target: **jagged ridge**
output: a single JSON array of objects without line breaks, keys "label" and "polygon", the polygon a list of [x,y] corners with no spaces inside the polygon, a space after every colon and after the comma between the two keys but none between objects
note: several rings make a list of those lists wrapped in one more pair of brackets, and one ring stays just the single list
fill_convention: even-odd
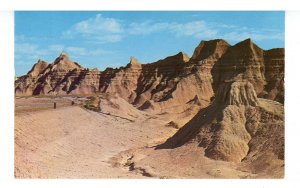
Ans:
[{"label": "jagged ridge", "polygon": [[[180,147],[185,144],[189,144],[193,143],[205,149],[205,155],[213,159],[238,162],[245,161],[249,161],[250,165],[260,160],[260,164],[267,165],[265,159],[270,157],[270,155],[280,159],[284,159],[284,129],[283,104],[269,100],[261,99],[257,98],[257,92],[263,92],[264,88],[265,77],[271,72],[265,72],[264,58],[265,54],[263,50],[259,48],[248,39],[229,48],[227,51],[215,65],[212,71],[214,80],[213,83],[215,95],[214,101],[207,107],[203,109],[174,135],[163,144],[157,147],[157,149]],[[270,146],[271,137],[276,137],[276,146]],[[283,59],[276,59],[281,63]],[[267,134],[268,131],[275,134]],[[253,158],[254,154],[257,157]]]},{"label": "jagged ridge", "polygon": [[[136,58],[132,57],[129,63],[124,67],[114,69],[108,68],[102,72],[95,70],[86,69],[71,60],[66,53],[62,53],[53,63],[49,64],[39,60],[26,75],[18,78],[15,82],[15,95],[34,95],[95,94],[99,92],[117,95],[141,110],[151,111],[155,113],[166,113],[173,114],[188,108],[192,104],[201,110],[173,136],[156,149],[179,147],[186,144],[195,144],[205,149],[205,155],[213,159],[238,162],[244,161],[249,162],[250,166],[257,161],[267,166],[267,158],[284,160],[284,118],[283,113],[284,93],[284,49],[273,49],[265,51],[257,46],[251,39],[247,39],[232,46],[222,39],[209,41],[201,41],[191,58],[182,52],[150,64],[141,64]],[[273,148],[272,142],[276,143]]]}]

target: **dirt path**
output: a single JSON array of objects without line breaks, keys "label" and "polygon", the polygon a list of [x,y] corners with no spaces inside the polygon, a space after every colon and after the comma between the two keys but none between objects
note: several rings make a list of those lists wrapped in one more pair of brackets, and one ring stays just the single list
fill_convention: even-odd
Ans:
[{"label": "dirt path", "polygon": [[112,116],[89,111],[77,106],[72,106],[55,109],[24,113],[17,114],[15,118],[15,176],[18,178],[120,178],[146,178],[141,173],[133,172],[127,170],[122,167],[113,165],[111,159],[126,150],[143,147],[170,134],[175,130],[171,128],[158,129],[158,127],[167,123],[165,121],[148,117],[140,118],[135,122]]}]

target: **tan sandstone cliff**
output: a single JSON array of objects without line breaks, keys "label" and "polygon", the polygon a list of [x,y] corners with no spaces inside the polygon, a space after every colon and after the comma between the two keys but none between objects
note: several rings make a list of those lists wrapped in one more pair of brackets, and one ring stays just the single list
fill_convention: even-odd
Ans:
[{"label": "tan sandstone cliff", "polygon": [[[156,149],[173,148],[188,144],[196,144],[200,147],[204,147],[206,156],[213,159],[237,162],[241,162],[254,173],[259,173],[263,171],[273,173],[272,169],[283,168],[284,152],[284,112],[283,105],[276,101],[256,97],[258,93],[268,91],[267,87],[273,74],[271,70],[265,71],[268,63],[270,63],[269,59],[265,60],[264,57],[266,53],[255,45],[250,39],[248,39],[229,48],[227,51],[215,65],[212,72],[214,80],[213,83],[215,94],[215,98],[209,106],[200,110],[196,115],[173,136]],[[280,52],[276,58],[281,58],[271,61],[283,62]],[[284,78],[279,76],[278,80],[272,80],[276,83],[280,84],[279,80]],[[274,69],[279,71],[280,67],[275,67]],[[282,87],[276,89],[283,89]]]}]

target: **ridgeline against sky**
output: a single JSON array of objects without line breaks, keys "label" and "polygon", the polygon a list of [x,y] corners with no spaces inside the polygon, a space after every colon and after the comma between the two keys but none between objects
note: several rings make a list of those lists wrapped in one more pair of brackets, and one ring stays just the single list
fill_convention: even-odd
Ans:
[{"label": "ridgeline against sky", "polygon": [[234,44],[246,38],[250,38],[261,47],[265,49],[284,47],[284,12],[211,12],[197,12],[193,11],[187,12],[104,12],[16,12],[15,18],[16,23],[15,34],[15,64],[16,76],[24,75],[38,59],[42,59],[50,63],[61,51],[66,51],[69,55],[83,66],[89,68],[96,67],[103,71],[106,67],[118,67],[125,64],[131,56],[135,56],[143,63],[153,62],[163,58],[171,54],[175,54],[182,51],[191,56],[195,47],[200,40],[209,40],[213,38],[221,38],[227,40],[230,44]]}]

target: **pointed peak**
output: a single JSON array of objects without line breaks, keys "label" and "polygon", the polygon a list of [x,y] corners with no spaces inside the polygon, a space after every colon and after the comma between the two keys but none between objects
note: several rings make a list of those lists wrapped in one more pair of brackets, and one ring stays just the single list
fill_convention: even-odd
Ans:
[{"label": "pointed peak", "polygon": [[136,59],[138,58],[136,58],[132,56],[131,56],[130,60],[130,64],[134,65],[139,64],[137,65],[142,64]]},{"label": "pointed peak", "polygon": [[241,45],[250,46],[254,44],[251,38],[248,38],[236,44],[237,45]]},{"label": "pointed peak", "polygon": [[153,63],[150,64],[168,65],[171,64],[176,64],[185,63],[189,62],[189,58],[190,59],[188,55],[182,52],[180,52],[174,55],[170,56],[169,56],[164,59],[159,60]]},{"label": "pointed peak", "polygon": [[251,42],[252,44],[252,39],[250,38],[248,38],[243,41]]},{"label": "pointed peak", "polygon": [[189,57],[186,53],[182,52],[180,52],[174,56],[178,56],[182,61],[183,62],[187,62],[191,59]]},{"label": "pointed peak", "polygon": [[35,66],[39,64],[48,64],[48,63],[40,59],[38,59],[37,63],[33,65]]},{"label": "pointed peak", "polygon": [[61,60],[67,61],[68,62],[72,62],[72,61],[69,56],[65,51],[62,51],[58,58]]},{"label": "pointed peak", "polygon": [[141,68],[142,65],[141,64],[137,59],[138,58],[136,58],[132,56],[131,55],[130,61],[127,65],[126,67],[128,67],[133,68],[131,67],[137,68]]},{"label": "pointed peak", "polygon": [[248,38],[238,43],[233,46],[234,48],[235,49],[239,51],[243,51],[244,49],[244,53],[248,52],[248,53],[252,52],[250,53],[261,53],[259,54],[263,53],[263,51],[260,47],[255,44],[251,38]]},{"label": "pointed peak", "polygon": [[64,51],[62,51],[60,55],[61,56],[68,56],[68,54]]},{"label": "pointed peak", "polygon": [[66,52],[62,51],[59,56],[55,59],[54,64],[57,64],[63,62],[71,62],[71,60]]},{"label": "pointed peak", "polygon": [[199,61],[210,57],[217,58],[221,57],[227,50],[231,45],[226,42],[225,40],[221,39],[213,39],[215,40],[210,40],[208,41],[202,40],[199,45],[195,48],[192,58],[193,60],[197,60]]},{"label": "pointed peak", "polygon": [[54,66],[55,64],[54,70],[66,71],[71,70],[76,68],[78,69],[82,68],[79,64],[71,60],[71,59],[66,52],[62,51],[60,55],[59,54],[59,58],[58,56],[53,63]]},{"label": "pointed peak", "polygon": [[47,68],[48,64],[48,63],[39,59],[37,62],[37,63],[34,64],[32,68],[27,74],[28,75],[34,77],[38,76],[40,74]]}]

